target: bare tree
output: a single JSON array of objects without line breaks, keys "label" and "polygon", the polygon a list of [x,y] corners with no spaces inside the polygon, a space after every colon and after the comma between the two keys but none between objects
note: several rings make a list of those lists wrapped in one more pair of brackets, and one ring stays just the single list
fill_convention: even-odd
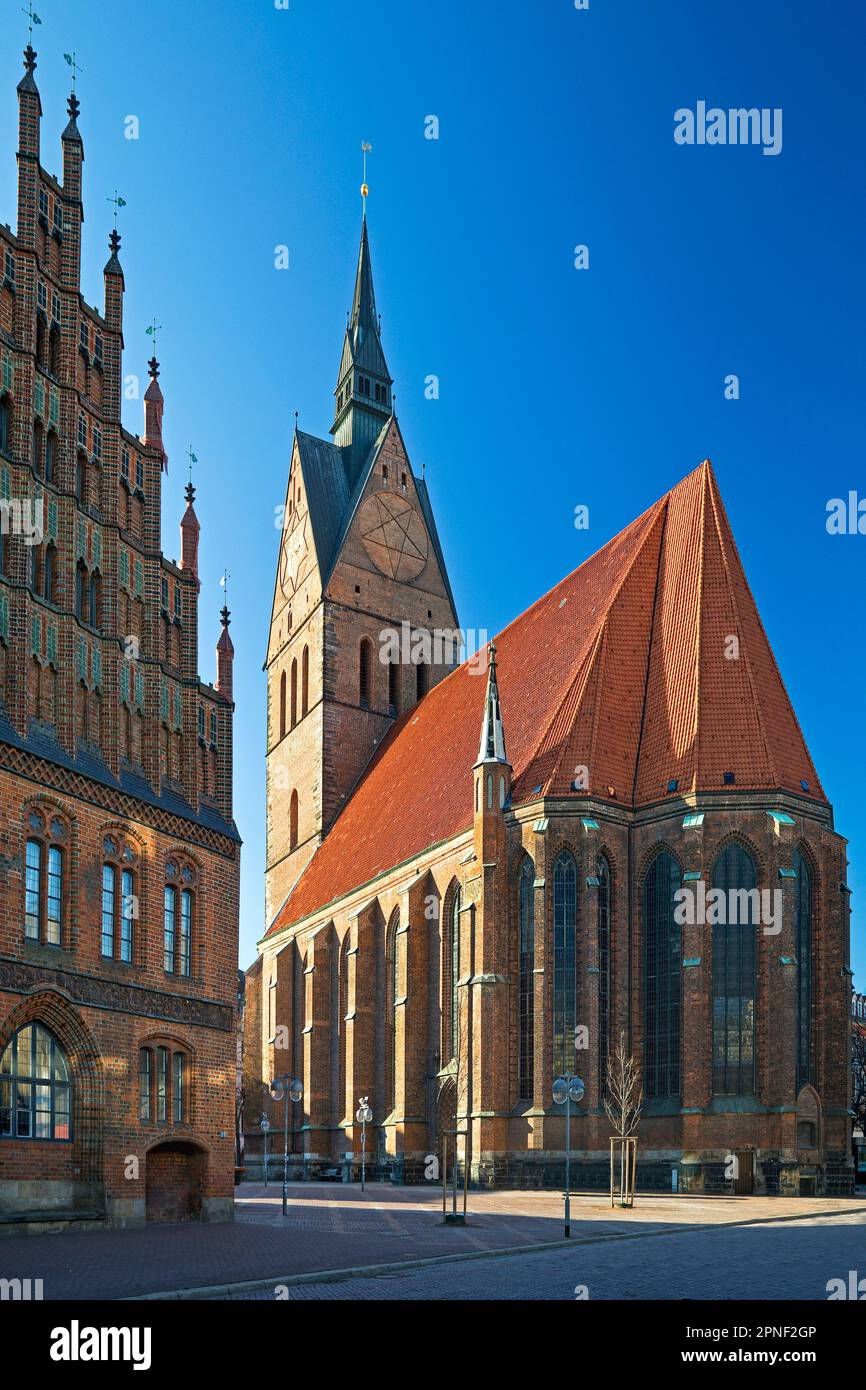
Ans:
[{"label": "bare tree", "polygon": [[635,1060],[626,1050],[625,1034],[621,1033],[615,1053],[608,1059],[607,1084],[603,1097],[604,1107],[618,1138],[624,1138],[636,1134],[644,1099],[639,1070]]},{"label": "bare tree", "polygon": [[611,1205],[614,1205],[614,1150],[619,1148],[619,1199],[621,1207],[633,1204],[636,1173],[636,1133],[643,1105],[643,1092],[639,1070],[634,1059],[627,1051],[625,1036],[622,1032],[615,1053],[608,1059],[607,1084],[603,1097],[604,1106],[615,1133],[610,1142],[610,1169]]}]

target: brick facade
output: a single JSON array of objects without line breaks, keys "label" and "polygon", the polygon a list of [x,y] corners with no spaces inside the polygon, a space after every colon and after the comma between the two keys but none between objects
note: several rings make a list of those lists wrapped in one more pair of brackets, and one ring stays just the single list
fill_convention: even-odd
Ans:
[{"label": "brick facade", "polygon": [[[285,755],[274,735],[280,673],[296,647],[279,614],[268,668],[270,759],[284,757],[285,782],[268,777],[269,878],[267,930],[251,977],[245,1031],[247,1167],[254,1169],[268,1078],[289,1072],[303,1082],[305,1098],[290,1113],[292,1172],[312,1175],[336,1164],[348,1175],[359,1163],[358,1099],[370,1097],[373,1161],[380,1174],[419,1181],[448,1128],[469,1130],[465,1158],[478,1182],[547,1185],[563,1181],[565,1119],[550,1095],[554,1076],[569,1068],[581,1074],[587,1092],[572,1125],[577,1182],[607,1186],[611,1126],[602,1104],[609,1057],[621,1037],[648,1090],[639,1130],[638,1183],[668,1190],[836,1193],[851,1190],[849,911],[845,853],[750,594],[710,465],[705,463],[502,633],[499,684],[475,664],[438,671],[427,695],[412,694],[395,720],[359,671],[358,644],[387,621],[453,625],[445,567],[433,542],[410,573],[383,573],[364,521],[363,501],[384,487],[417,489],[393,419],[378,438],[337,521],[331,559],[310,547],[291,610],[311,630],[317,722],[287,735]],[[716,883],[768,893],[776,912],[719,928],[710,914],[674,924],[675,893],[712,889]],[[322,440],[295,441],[289,493],[316,538],[327,510],[317,468],[327,459],[332,497],[342,462]],[[296,856],[278,877],[273,856],[288,823],[286,788],[300,781],[314,800]],[[357,468],[344,418],[338,437],[347,474]],[[401,692],[411,687],[412,667],[402,665]]]},{"label": "brick facade", "polygon": [[[224,609],[214,686],[198,679],[198,525],[190,486],[181,527],[181,565],[160,554],[163,404],[155,359],[144,399],[144,432],[135,437],[121,423],[124,282],[117,234],[112,232],[102,313],[86,304],[79,289],[83,149],[74,94],[63,139],[63,182],[57,184],[40,164],[40,99],[33,75],[36,55],[28,48],[18,90],[20,121],[17,232],[0,226],[1,498],[4,502],[0,594],[0,1054],[8,1059],[0,1086],[0,1213],[130,1223],[153,1219],[230,1216],[232,1207],[239,840],[232,819],[232,651]],[[51,1038],[71,1096],[69,1121],[41,1113],[50,1088],[22,1054]],[[22,515],[39,520],[29,534],[19,522]]]}]

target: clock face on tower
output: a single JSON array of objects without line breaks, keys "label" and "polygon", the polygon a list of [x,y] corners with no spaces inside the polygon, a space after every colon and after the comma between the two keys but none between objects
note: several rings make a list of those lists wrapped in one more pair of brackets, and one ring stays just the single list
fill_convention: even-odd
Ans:
[{"label": "clock face on tower", "polygon": [[412,580],[421,574],[427,562],[429,547],[427,530],[419,513],[406,498],[385,492],[376,494],[365,501],[359,513],[360,534],[367,554],[379,571],[387,577],[404,581]]},{"label": "clock face on tower", "polygon": [[280,560],[280,584],[285,597],[292,597],[301,580],[306,576],[306,562],[309,549],[306,536],[308,521],[308,515],[300,516],[296,513],[291,530],[285,535]]}]

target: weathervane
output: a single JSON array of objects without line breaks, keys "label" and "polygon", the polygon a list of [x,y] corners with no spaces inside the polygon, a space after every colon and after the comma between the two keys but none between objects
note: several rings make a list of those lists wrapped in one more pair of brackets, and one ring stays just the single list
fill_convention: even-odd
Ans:
[{"label": "weathervane", "polygon": [[225,590],[225,603],[223,612],[227,614],[228,610],[228,582],[231,577],[230,573],[226,569],[220,579],[220,586]]},{"label": "weathervane", "polygon": [[187,453],[189,460],[189,483],[192,484],[192,479],[193,465],[198,463],[197,457],[194,453],[190,444]]},{"label": "weathervane", "polygon": [[29,26],[29,42],[32,44],[33,29],[34,25],[41,25],[42,22],[39,16],[33,10],[31,1],[27,9],[22,8],[22,13],[28,16]]},{"label": "weathervane", "polygon": [[75,50],[70,53],[64,53],[64,59],[72,70],[72,78],[73,92],[75,91],[76,77],[76,73],[82,73],[83,69],[77,63]]},{"label": "weathervane", "polygon": [[154,317],[151,324],[145,329],[146,335],[151,337],[153,346],[154,355],[156,354],[157,340],[157,335],[158,331],[161,331],[162,325],[158,325]]},{"label": "weathervane", "polygon": [[366,179],[366,172],[367,154],[372,151],[372,145],[366,141],[361,144],[363,164],[363,178],[361,190],[364,212],[366,208],[366,201],[369,191]]},{"label": "weathervane", "polygon": [[117,230],[117,217],[118,209],[126,206],[126,202],[124,198],[119,195],[115,188],[114,196],[106,199],[114,206],[114,229]]}]

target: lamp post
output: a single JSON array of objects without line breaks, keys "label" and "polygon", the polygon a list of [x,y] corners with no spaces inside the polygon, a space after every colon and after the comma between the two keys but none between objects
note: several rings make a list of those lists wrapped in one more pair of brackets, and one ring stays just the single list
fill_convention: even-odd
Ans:
[{"label": "lamp post", "polygon": [[263,1133],[264,1145],[264,1186],[268,1187],[268,1136],[270,1129],[270,1121],[264,1112],[260,1122],[260,1127]]},{"label": "lamp post", "polygon": [[368,1103],[368,1097],[360,1097],[356,1118],[357,1122],[361,1125],[361,1149],[362,1153],[361,1174],[361,1192],[365,1192],[365,1168],[366,1146],[366,1126],[372,1119],[372,1111]]},{"label": "lamp post", "polygon": [[566,1109],[566,1176],[564,1200],[564,1236],[570,1239],[570,1123],[572,1102],[579,1104],[585,1093],[585,1085],[578,1076],[568,1075],[559,1077],[554,1081],[552,1091],[554,1103],[558,1105],[565,1103]]},{"label": "lamp post", "polygon": [[287,1074],[283,1077],[275,1078],[270,1085],[270,1093],[273,1099],[277,1101],[282,1099],[285,1103],[284,1118],[284,1160],[282,1194],[282,1215],[287,1216],[287,1179],[288,1157],[288,1127],[289,1099],[294,1103],[299,1103],[303,1095],[303,1086],[300,1080]]}]

